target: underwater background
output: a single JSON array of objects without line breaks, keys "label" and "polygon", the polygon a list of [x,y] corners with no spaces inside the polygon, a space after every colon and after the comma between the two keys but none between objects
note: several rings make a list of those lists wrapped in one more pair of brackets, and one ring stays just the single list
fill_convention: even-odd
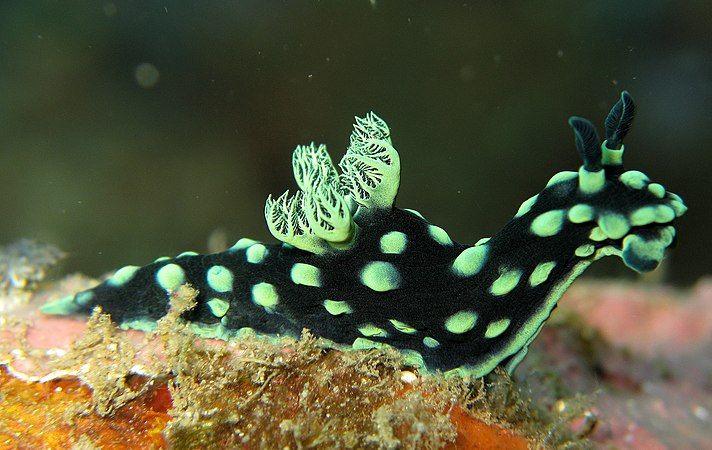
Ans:
[{"label": "underwater background", "polygon": [[[626,141],[625,168],[641,170],[683,197],[691,211],[677,223],[680,241],[662,271],[673,282],[688,285],[710,271],[712,260],[709,243],[712,122],[712,9],[707,2],[642,1],[526,2],[420,2],[366,0],[345,2],[289,1],[192,2],[182,1],[103,2],[7,1],[0,3],[0,234],[0,246],[26,236],[52,243],[69,252],[64,269],[97,275],[127,264],[147,264],[157,256],[221,248],[244,236],[272,241],[263,218],[264,199],[292,185],[291,152],[298,143],[326,143],[335,162],[345,151],[353,117],[373,110],[388,122],[403,166],[398,206],[417,209],[460,242],[472,243],[495,232],[513,216],[522,201],[542,189],[553,172],[577,169],[580,164],[567,118],[571,115],[587,116],[598,125],[623,88],[630,91],[638,107],[636,122]],[[619,260],[586,274],[631,276]]]}]

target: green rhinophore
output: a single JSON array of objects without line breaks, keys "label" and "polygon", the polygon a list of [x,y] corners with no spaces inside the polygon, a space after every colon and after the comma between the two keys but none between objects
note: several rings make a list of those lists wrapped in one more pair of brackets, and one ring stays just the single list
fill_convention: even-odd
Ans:
[{"label": "green rhinophore", "polygon": [[186,282],[184,269],[176,264],[167,264],[159,269],[156,274],[156,280],[161,287],[167,291],[174,291],[183,284]]},{"label": "green rhinophore", "polygon": [[475,312],[466,310],[455,313],[446,319],[445,324],[446,331],[456,334],[462,334],[472,329],[475,325],[478,317]]},{"label": "green rhinophore", "polygon": [[595,172],[588,171],[582,166],[579,170],[579,189],[586,194],[593,194],[599,192],[605,185],[606,180],[605,177],[605,173],[603,169]]},{"label": "green rhinophore", "polygon": [[577,247],[575,251],[575,255],[579,257],[587,257],[591,255],[595,252],[595,248],[594,245],[590,244],[584,244],[578,247]]},{"label": "green rhinophore", "polygon": [[442,245],[448,246],[453,244],[453,243],[447,232],[443,229],[437,226],[433,225],[428,225],[428,231],[430,235],[434,240]]},{"label": "green rhinophore", "polygon": [[631,188],[636,189],[643,189],[648,182],[649,182],[649,178],[643,173],[634,169],[629,171],[625,172],[619,176],[619,180],[624,184]]},{"label": "green rhinophore", "polygon": [[560,209],[556,210],[552,210],[541,214],[535,218],[530,226],[530,229],[532,233],[540,237],[549,237],[557,234],[562,228],[564,221],[565,211]]},{"label": "green rhinophore", "polygon": [[295,263],[292,267],[290,274],[291,280],[296,284],[297,284],[315,287],[321,287],[321,272],[319,268],[309,264],[303,263]]},{"label": "green rhinophore", "polygon": [[262,244],[259,243],[251,245],[247,250],[246,253],[246,258],[249,263],[256,264],[262,263],[267,253],[267,248]]},{"label": "green rhinophore", "polygon": [[272,312],[279,302],[279,296],[275,288],[271,283],[262,282],[253,286],[251,290],[252,298],[253,303],[263,307],[268,312]]},{"label": "green rhinophore", "polygon": [[602,165],[609,165],[613,166],[622,165],[622,163],[625,145],[621,145],[621,149],[611,149],[607,147],[607,140],[602,143]]},{"label": "green rhinophore", "polygon": [[138,266],[125,266],[115,272],[111,278],[107,282],[108,284],[116,287],[120,286],[126,283],[132,279],[136,272],[141,268]]},{"label": "green rhinophore", "polygon": [[230,306],[228,302],[222,299],[217,298],[213,298],[206,303],[211,312],[214,316],[220,318],[225,316]]},{"label": "green rhinophore", "polygon": [[452,272],[459,276],[466,277],[475,275],[484,267],[489,250],[488,245],[479,245],[463,250],[455,259],[452,266]]},{"label": "green rhinophore", "polygon": [[598,220],[598,224],[607,237],[613,239],[619,239],[626,235],[630,229],[630,224],[625,216],[617,213],[608,212],[601,215]]},{"label": "green rhinophore", "polygon": [[381,261],[374,261],[365,265],[361,272],[360,277],[362,284],[377,292],[384,292],[400,288],[401,276],[393,264]]},{"label": "green rhinophore", "polygon": [[530,286],[534,287],[539,285],[545,282],[548,278],[551,272],[556,265],[556,261],[549,261],[537,265],[531,274],[529,278],[529,282]]},{"label": "green rhinophore", "polygon": [[323,305],[329,314],[336,316],[343,314],[350,314],[354,311],[352,309],[346,301],[338,301],[327,299],[323,301]]},{"label": "green rhinophore", "polygon": [[489,290],[492,295],[499,296],[505,295],[512,291],[518,284],[523,273],[522,270],[516,269],[510,269],[508,270],[503,270],[498,278],[494,281]]},{"label": "green rhinophore", "polygon": [[518,210],[514,217],[517,218],[529,212],[538,199],[539,194],[536,194],[523,202],[518,209]]},{"label": "green rhinophore", "polygon": [[233,274],[228,268],[219,265],[215,265],[208,270],[206,276],[207,282],[209,287],[214,290],[222,293],[231,291],[233,288]]},{"label": "green rhinophore", "polygon": [[405,249],[407,245],[408,240],[407,236],[403,233],[398,231],[393,231],[383,235],[380,240],[380,249],[382,253],[389,254],[401,254]]},{"label": "green rhinophore", "polygon": [[660,199],[664,198],[666,192],[665,187],[658,183],[652,183],[648,185],[648,190],[655,196]]},{"label": "green rhinophore", "polygon": [[409,325],[403,322],[393,319],[389,319],[389,321],[393,326],[395,329],[403,333],[408,334],[413,334],[417,332],[417,330]]},{"label": "green rhinophore", "polygon": [[511,320],[507,318],[504,318],[499,320],[488,323],[485,333],[485,338],[494,338],[504,333],[509,326],[511,322]]},{"label": "green rhinophore", "polygon": [[241,238],[228,250],[232,251],[236,251],[245,249],[250,247],[253,245],[258,243],[258,241],[252,239],[246,238]]},{"label": "green rhinophore", "polygon": [[592,206],[585,204],[577,204],[571,208],[568,212],[568,219],[573,223],[579,224],[594,220],[595,215],[594,210]]},{"label": "green rhinophore", "polygon": [[372,324],[368,323],[358,327],[359,332],[363,335],[367,337],[387,337],[388,333],[383,329]]},{"label": "green rhinophore", "polygon": [[574,171],[563,171],[556,174],[550,178],[546,185],[547,188],[559,183],[560,183],[575,179],[578,177],[578,173]]},{"label": "green rhinophore", "polygon": [[436,348],[440,346],[440,342],[433,338],[429,336],[425,336],[422,341],[425,346],[429,348]]}]

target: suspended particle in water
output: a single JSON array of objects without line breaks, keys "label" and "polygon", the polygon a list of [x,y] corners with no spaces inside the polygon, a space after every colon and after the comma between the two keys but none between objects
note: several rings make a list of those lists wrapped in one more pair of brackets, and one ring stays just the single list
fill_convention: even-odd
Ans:
[{"label": "suspended particle in water", "polygon": [[146,89],[151,88],[159,81],[160,76],[160,72],[153,64],[149,63],[140,63],[136,68],[134,74],[135,79],[139,86]]},{"label": "suspended particle in water", "polygon": [[103,6],[103,10],[104,14],[108,17],[112,17],[116,15],[117,11],[117,6],[112,2],[105,2]]}]

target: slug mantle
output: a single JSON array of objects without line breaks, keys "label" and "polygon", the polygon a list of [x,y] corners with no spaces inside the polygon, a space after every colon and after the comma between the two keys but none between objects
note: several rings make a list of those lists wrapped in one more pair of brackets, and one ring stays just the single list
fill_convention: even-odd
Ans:
[{"label": "slug mantle", "polygon": [[623,171],[624,138],[630,128],[635,108],[630,95],[625,90],[605,120],[605,140],[601,143],[592,123],[576,116],[569,120],[583,164],[578,170],[556,173],[541,192],[525,201],[498,234],[467,246],[453,241],[446,231],[428,221],[418,212],[393,206],[400,183],[400,159],[387,124],[373,112],[357,119],[338,173],[324,145],[299,145],[293,153],[292,164],[298,189],[267,200],[264,211],[269,230],[282,244],[266,244],[243,238],[227,251],[207,255],[185,252],[173,258],[163,257],[144,267],[126,266],[95,288],[46,304],[41,311],[50,314],[89,313],[97,305],[125,328],[151,329],[168,310],[170,295],[186,282],[198,289],[197,306],[182,315],[199,335],[228,339],[250,330],[269,335],[299,335],[304,327],[339,346],[360,349],[391,345],[403,353],[411,364],[449,373],[482,377],[500,365],[513,372],[565,290],[594,260],[614,254],[635,271],[654,270],[675,238],[674,220],[687,211],[682,199],[637,170]]}]

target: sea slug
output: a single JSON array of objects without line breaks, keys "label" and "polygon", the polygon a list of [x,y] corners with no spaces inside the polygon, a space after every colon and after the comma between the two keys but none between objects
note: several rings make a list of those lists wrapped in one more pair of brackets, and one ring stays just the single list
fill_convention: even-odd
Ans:
[{"label": "sea slug", "polygon": [[282,244],[267,244],[244,238],[225,252],[203,255],[188,251],[173,258],[163,257],[146,266],[125,266],[95,288],[46,304],[41,311],[51,314],[89,312],[97,305],[122,326],[145,329],[168,312],[170,294],[187,282],[199,291],[196,307],[182,315],[200,334],[227,339],[247,329],[270,335],[297,335],[305,328],[339,346],[359,349],[389,345],[399,349],[410,361],[427,369],[480,377],[501,365],[511,372],[517,366],[567,287],[594,261],[604,256],[615,255],[636,272],[654,270],[675,238],[674,220],[687,210],[681,198],[637,170],[623,171],[624,138],[634,117],[634,103],[625,91],[605,120],[605,139],[602,144],[591,122],[575,116],[569,120],[583,164],[578,170],[556,173],[540,193],[523,202],[514,216],[497,234],[468,246],[453,241],[447,232],[414,211],[393,206],[400,183],[400,160],[386,123],[372,112],[357,120],[338,173],[324,145],[299,145],[291,159],[298,190],[266,199],[265,214],[269,230]]}]

